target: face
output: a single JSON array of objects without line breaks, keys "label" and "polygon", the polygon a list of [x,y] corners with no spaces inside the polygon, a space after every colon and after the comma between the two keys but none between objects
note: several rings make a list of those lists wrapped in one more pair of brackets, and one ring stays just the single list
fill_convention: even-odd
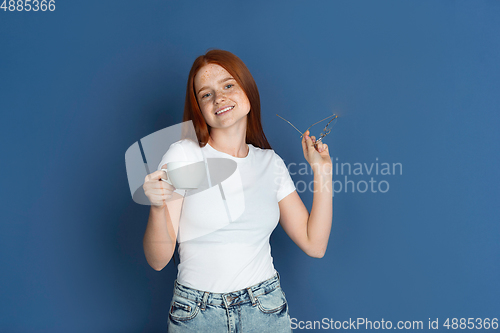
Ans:
[{"label": "face", "polygon": [[245,93],[234,78],[222,67],[216,64],[207,64],[200,69],[194,78],[194,83],[195,93],[202,113],[207,123],[212,129],[217,128],[227,128],[233,126],[241,126],[242,129],[246,129],[247,114],[250,112],[250,103]]}]

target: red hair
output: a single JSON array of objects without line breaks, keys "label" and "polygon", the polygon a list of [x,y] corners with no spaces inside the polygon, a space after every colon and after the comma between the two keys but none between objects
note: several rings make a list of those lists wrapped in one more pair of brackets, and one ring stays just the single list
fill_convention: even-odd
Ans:
[{"label": "red hair", "polygon": [[249,70],[240,58],[230,52],[223,50],[215,49],[209,51],[204,55],[199,56],[194,62],[190,71],[188,78],[185,103],[183,121],[192,121],[201,147],[205,146],[208,141],[210,129],[206,123],[199,106],[196,96],[194,86],[194,78],[200,68],[208,64],[216,64],[224,68],[238,83],[245,93],[250,103],[250,111],[247,116],[246,142],[258,147],[265,149],[272,149],[265,135],[261,124],[260,107],[260,98],[257,86]]}]

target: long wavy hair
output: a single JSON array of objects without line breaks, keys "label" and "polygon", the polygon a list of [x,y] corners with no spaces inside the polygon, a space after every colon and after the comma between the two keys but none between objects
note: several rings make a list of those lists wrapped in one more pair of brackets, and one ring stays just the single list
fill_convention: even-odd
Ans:
[{"label": "long wavy hair", "polygon": [[208,64],[216,64],[224,68],[238,83],[245,93],[250,103],[250,111],[247,116],[246,142],[258,147],[265,149],[272,149],[264,133],[261,122],[260,98],[257,86],[249,70],[240,58],[228,51],[217,49],[207,51],[209,52],[196,58],[189,73],[187,85],[183,121],[192,121],[199,141],[200,147],[204,147],[208,141],[210,132],[210,126],[208,126],[201,112],[195,92],[194,83],[194,78],[199,70],[204,66]]}]

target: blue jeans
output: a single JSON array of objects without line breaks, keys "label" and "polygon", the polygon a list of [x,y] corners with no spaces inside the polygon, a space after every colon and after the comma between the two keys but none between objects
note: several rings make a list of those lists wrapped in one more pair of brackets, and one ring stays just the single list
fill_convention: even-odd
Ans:
[{"label": "blue jeans", "polygon": [[170,308],[168,322],[168,332],[173,333],[196,332],[227,333],[267,332],[274,333],[291,332],[288,308],[285,295],[280,286],[278,273],[274,277],[251,287],[230,293],[211,293],[192,289],[182,285],[175,281],[174,293]]}]

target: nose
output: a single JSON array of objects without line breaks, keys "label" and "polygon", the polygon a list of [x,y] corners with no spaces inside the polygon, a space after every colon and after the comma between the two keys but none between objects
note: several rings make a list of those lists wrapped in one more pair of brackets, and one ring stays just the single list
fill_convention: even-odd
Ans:
[{"label": "nose", "polygon": [[216,92],[215,93],[215,97],[214,99],[216,104],[220,104],[218,103],[225,101],[226,98],[224,93],[222,91],[218,91]]}]

